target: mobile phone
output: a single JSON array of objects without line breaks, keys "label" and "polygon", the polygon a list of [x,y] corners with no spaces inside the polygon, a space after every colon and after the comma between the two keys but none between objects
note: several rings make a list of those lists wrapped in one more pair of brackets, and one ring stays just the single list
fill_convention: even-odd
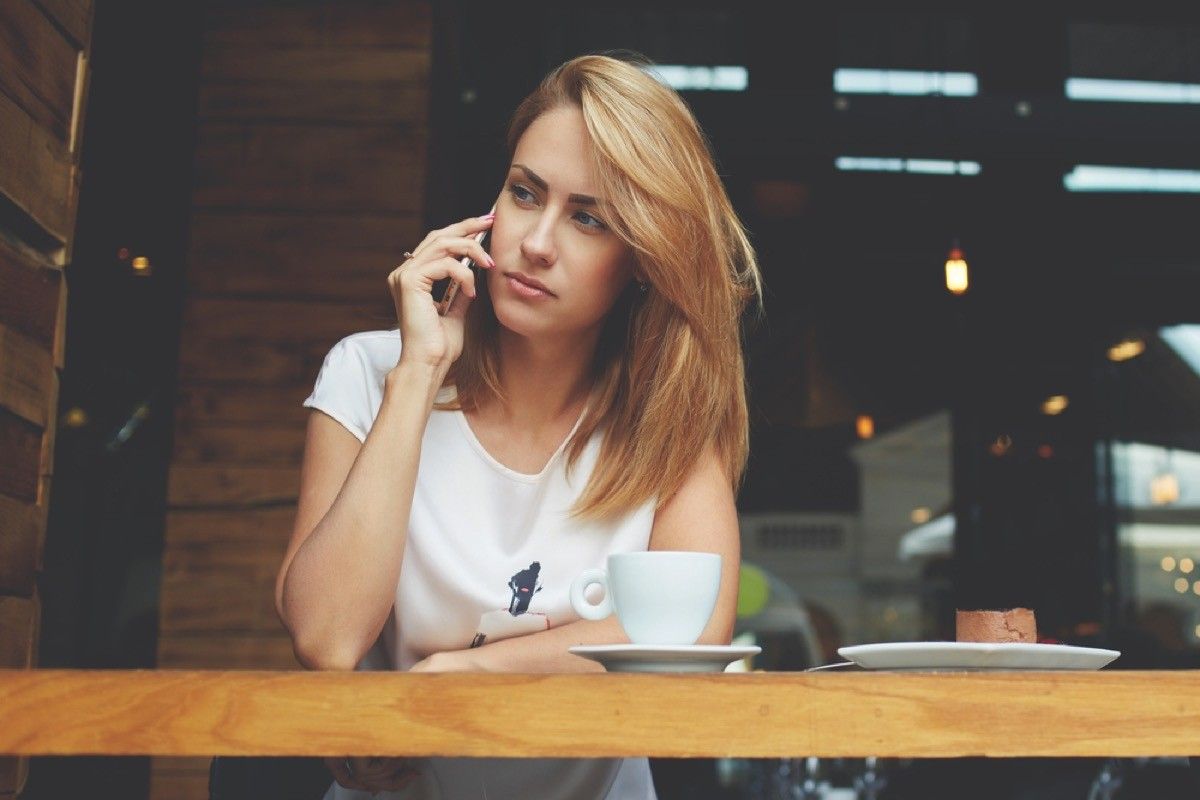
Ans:
[{"label": "mobile phone", "polygon": [[[434,283],[431,292],[439,315],[445,315],[449,309],[459,289],[459,281],[452,278],[445,278]],[[486,252],[490,238],[491,226],[473,236],[475,242],[479,243]],[[461,259],[460,263],[472,270],[478,283],[482,271],[470,256]]]}]

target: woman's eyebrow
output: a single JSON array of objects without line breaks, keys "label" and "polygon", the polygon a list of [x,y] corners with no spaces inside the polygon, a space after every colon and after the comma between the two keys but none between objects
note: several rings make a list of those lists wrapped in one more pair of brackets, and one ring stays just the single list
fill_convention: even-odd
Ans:
[{"label": "woman's eyebrow", "polygon": [[[529,181],[543,191],[548,191],[549,187],[548,183],[529,168],[523,164],[515,163],[511,167],[519,169],[525,174]],[[580,194],[570,194],[568,197],[568,202],[581,205],[595,206],[599,204],[597,199],[591,196]]]}]

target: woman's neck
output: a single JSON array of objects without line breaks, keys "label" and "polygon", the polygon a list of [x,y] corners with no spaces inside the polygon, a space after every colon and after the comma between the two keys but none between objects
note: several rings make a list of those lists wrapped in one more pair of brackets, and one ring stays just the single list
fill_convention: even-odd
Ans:
[{"label": "woman's neck", "polygon": [[488,409],[489,415],[518,430],[538,430],[566,417],[573,419],[577,417],[587,400],[592,387],[592,363],[598,335],[559,341],[537,341],[516,335],[501,328],[499,332],[499,378],[506,401]]}]

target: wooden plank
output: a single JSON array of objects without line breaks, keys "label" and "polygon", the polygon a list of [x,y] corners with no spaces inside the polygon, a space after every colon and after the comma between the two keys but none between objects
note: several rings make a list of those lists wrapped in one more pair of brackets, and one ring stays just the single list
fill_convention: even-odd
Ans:
[{"label": "wooden plank", "polygon": [[[242,508],[292,506],[297,502],[300,483],[299,466],[273,467],[218,464],[211,465],[177,464],[171,467],[168,485],[168,506],[173,509],[192,508]],[[236,512],[240,518],[243,512]]]},{"label": "wooden plank", "polygon": [[383,321],[370,316],[379,312],[366,303],[330,303],[310,301],[276,300],[194,296],[187,298],[184,314],[184,338],[210,335],[224,339],[237,338],[279,342],[324,341],[331,346],[339,339],[353,332],[377,329],[372,326]]},{"label": "wooden plank", "polygon": [[348,217],[344,216],[197,213],[193,216],[187,278],[191,292],[368,302],[387,295],[386,277],[403,258],[402,253],[418,244],[428,233],[417,215]]},{"label": "wooden plank", "polygon": [[37,4],[64,30],[78,50],[90,50],[91,33],[93,21],[94,7],[92,0],[37,0]]},{"label": "wooden plank", "polygon": [[41,428],[46,428],[50,421],[49,417],[56,412],[57,385],[52,353],[30,337],[0,322],[0,406],[9,410]]},{"label": "wooden plank", "polygon": [[31,597],[0,596],[0,669],[28,669],[35,663],[38,628],[40,620],[40,599],[35,592]]},{"label": "wooden plank", "polygon": [[78,49],[31,0],[9,0],[0,16],[0,89],[16,102],[37,125],[49,132],[65,146],[68,142],[72,115]]},{"label": "wooden plank", "polygon": [[285,428],[303,428],[312,410],[300,405],[311,391],[316,376],[314,372],[304,386],[224,386],[189,384],[180,386],[175,409],[176,428],[191,428],[208,424],[231,425],[250,425],[262,428],[280,427]]},{"label": "wooden plank", "polygon": [[321,3],[287,7],[258,4],[251,7],[241,6],[210,8],[205,18],[204,47],[233,44],[269,47],[278,46],[346,46],[370,48],[429,48],[432,27],[431,3],[409,1],[383,4],[358,2],[342,2],[332,7]]},{"label": "wooden plank", "polygon": [[427,85],[429,78],[430,54],[427,49],[392,49],[349,47],[269,47],[258,44],[239,44],[231,45],[214,43],[204,49],[200,66],[201,83],[227,82],[296,81],[311,85],[313,91],[337,91],[337,82],[374,81],[383,79],[402,80],[418,85]]},{"label": "wooden plank", "polygon": [[56,342],[56,320],[64,310],[65,284],[62,270],[47,266],[28,251],[22,249],[0,236],[0,322],[30,337],[46,349],[54,349]]},{"label": "wooden plank", "polygon": [[[56,412],[60,390],[60,379],[58,374],[55,370],[52,374],[52,387],[49,407],[51,411],[48,419],[48,423],[42,432],[39,465],[39,482],[37,498],[37,505],[48,509],[50,501],[50,491],[54,470],[55,445],[57,428]],[[42,546],[39,542],[39,553]]]},{"label": "wooden plank", "polygon": [[0,453],[5,454],[0,460],[0,493],[24,502],[36,503],[38,495],[39,471],[43,429],[0,407]]},{"label": "wooden plank", "polygon": [[1188,756],[1200,740],[1200,673],[1193,671],[912,673],[563,674],[349,672],[91,671],[0,671],[0,703],[7,723],[0,727],[0,752],[13,754],[206,755],[378,755],[512,757],[966,757],[1087,757]]},{"label": "wooden plank", "polygon": [[370,81],[314,84],[297,82],[207,83],[199,87],[197,115],[205,121],[291,121],[328,122],[422,127],[429,114],[428,82],[416,83],[406,80],[374,80]]},{"label": "wooden plank", "polygon": [[151,760],[148,800],[209,800],[208,781],[211,757],[196,757],[194,758],[156,758]]},{"label": "wooden plank", "polygon": [[161,590],[159,634],[164,636],[181,634],[204,633],[215,634],[226,633],[282,635],[285,631],[275,610],[274,582],[284,551],[280,548],[278,554],[261,564],[246,566],[223,564],[211,566],[195,563],[165,566]]},{"label": "wooden plank", "polygon": [[41,126],[4,93],[0,91],[0,191],[46,233],[63,243],[69,240],[73,231],[73,211],[78,181],[66,143]]},{"label": "wooden plank", "polygon": [[202,210],[194,212],[189,245],[189,257],[201,254],[215,256],[265,255],[289,263],[311,248],[324,246],[333,252],[343,253],[353,251],[400,253],[420,242],[426,234],[421,215],[415,214],[291,214],[264,212],[208,212]]},{"label": "wooden plank", "polygon": [[158,668],[285,670],[302,669],[294,654],[290,637],[286,635],[239,635],[220,633],[209,635],[160,635],[158,642]]},{"label": "wooden plank", "polygon": [[188,511],[171,510],[167,512],[167,526],[166,541],[168,549],[178,547],[219,546],[225,548],[236,545],[245,546],[247,542],[269,543],[276,548],[281,558],[292,531],[292,525],[295,520],[295,507],[290,505],[269,509],[261,509],[230,511]]},{"label": "wooden plank", "polygon": [[252,124],[211,123],[199,125],[194,175],[193,207],[276,211],[397,212],[417,213],[421,209],[424,190],[425,134],[390,127],[300,126],[270,123]]},{"label": "wooden plank", "polygon": [[36,574],[40,567],[40,556],[37,546],[41,540],[44,521],[42,510],[32,504],[19,502],[0,493],[0,595],[31,597],[35,588]]},{"label": "wooden plank", "polygon": [[[301,385],[314,379],[330,346],[327,341],[308,341],[286,342],[235,337],[212,338],[202,337],[199,331],[192,329],[181,343],[179,362],[180,381],[218,384]],[[229,359],[229,353],[238,353],[237,360]]]},{"label": "wooden plank", "polygon": [[304,428],[255,428],[239,426],[207,425],[176,429],[173,461],[180,463],[237,463],[245,465],[268,465],[295,466],[302,462],[305,434]]}]

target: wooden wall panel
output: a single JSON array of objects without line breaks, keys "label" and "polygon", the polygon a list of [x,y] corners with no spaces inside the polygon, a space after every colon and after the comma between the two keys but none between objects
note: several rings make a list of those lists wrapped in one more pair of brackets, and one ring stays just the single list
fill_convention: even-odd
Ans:
[{"label": "wooden wall panel", "polygon": [[13,0],[5,5],[5,13],[0,16],[0,90],[21,106],[34,122],[64,143],[68,141],[73,108],[76,77],[77,47],[60,33],[51,19],[36,5],[28,0]]},{"label": "wooden wall panel", "polygon": [[[299,669],[291,643],[274,610],[274,581],[294,523],[307,412],[301,406],[330,347],[347,333],[395,326],[395,312],[385,280],[407,249],[422,239],[431,35],[431,4],[420,0],[278,3],[257,0],[208,9],[204,24],[191,230],[161,593],[158,660],[162,668]],[[207,765],[157,759],[152,766],[151,798],[205,798]]]},{"label": "wooden wall panel", "polygon": [[424,136],[388,126],[297,125],[269,122],[240,124],[216,122],[201,124],[198,137],[193,204],[199,208],[342,213],[357,212],[420,212],[424,185]]},{"label": "wooden wall panel", "polygon": [[[78,164],[89,78],[88,61],[93,10],[91,0],[11,0],[0,6],[0,667],[28,669],[36,665],[41,612],[36,580],[42,565],[52,479],[60,373],[65,361],[67,291],[62,269],[71,258],[81,173]],[[0,758],[0,798],[19,796],[28,776],[28,759]]]}]

